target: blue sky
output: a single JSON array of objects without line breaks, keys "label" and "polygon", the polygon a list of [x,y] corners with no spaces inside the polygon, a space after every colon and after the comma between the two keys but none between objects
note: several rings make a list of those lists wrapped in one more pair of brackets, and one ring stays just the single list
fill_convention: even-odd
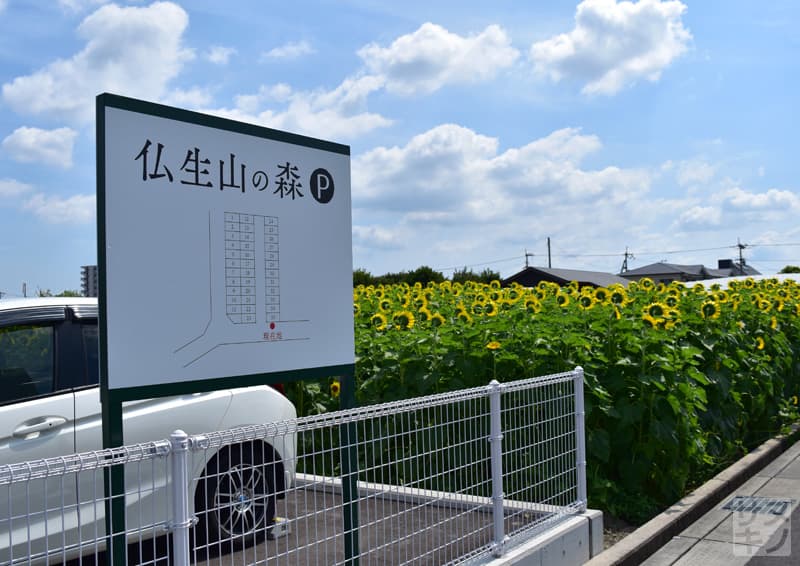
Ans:
[{"label": "blue sky", "polygon": [[740,240],[748,263],[767,275],[800,260],[800,182],[797,175],[800,62],[800,5],[793,0],[708,2],[687,0],[622,2],[612,0],[460,2],[299,1],[289,2],[104,2],[100,0],[0,1],[0,291],[16,297],[23,291],[79,289],[81,265],[96,263],[94,97],[109,92],[205,112],[343,143],[351,147],[354,265],[378,274],[429,265],[449,275],[454,267],[489,268],[508,276],[523,267],[526,249],[533,265],[547,265],[547,237],[554,267],[618,272],[626,248],[633,253],[629,268],[660,261],[715,266],[718,259],[736,257]]}]

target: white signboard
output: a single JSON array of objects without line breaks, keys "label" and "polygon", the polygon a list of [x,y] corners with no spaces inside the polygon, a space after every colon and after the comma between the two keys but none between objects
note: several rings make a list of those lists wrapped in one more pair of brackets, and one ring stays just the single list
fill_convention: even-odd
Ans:
[{"label": "white signboard", "polygon": [[102,143],[99,157],[101,229],[101,269],[105,269],[105,319],[108,390],[354,364],[350,171],[348,147],[144,103],[122,105],[119,98],[106,95],[105,104],[101,105]]}]

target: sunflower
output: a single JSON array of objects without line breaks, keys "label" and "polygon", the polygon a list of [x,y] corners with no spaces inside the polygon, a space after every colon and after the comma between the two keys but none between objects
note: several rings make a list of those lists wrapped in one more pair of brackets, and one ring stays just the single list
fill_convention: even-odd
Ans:
[{"label": "sunflower", "polygon": [[667,305],[658,302],[654,302],[644,308],[644,311],[652,317],[656,319],[659,319],[665,316],[667,309],[668,311]]},{"label": "sunflower", "polygon": [[334,381],[330,384],[330,388],[331,396],[334,398],[338,398],[340,394],[341,390],[341,385],[340,385],[339,381]]},{"label": "sunflower", "polygon": [[490,341],[486,346],[486,348],[493,351],[501,348],[501,344],[499,342],[495,341]]},{"label": "sunflower", "polygon": [[469,313],[465,311],[462,311],[458,313],[457,317],[461,322],[466,324],[470,324],[473,320]]},{"label": "sunflower", "polygon": [[[541,312],[541,303],[535,298],[532,297],[525,300],[525,307],[528,312],[534,314],[532,313],[537,313]],[[798,303],[798,307],[800,308],[800,303]],[[798,312],[800,313],[800,309]]]},{"label": "sunflower", "polygon": [[641,288],[647,291],[652,290],[655,286],[655,285],[652,279],[645,277],[641,279],[640,279],[638,283]]},{"label": "sunflower", "polygon": [[593,295],[581,295],[577,302],[579,307],[583,310],[588,310],[593,308],[598,302]]},{"label": "sunflower", "polygon": [[421,322],[425,322],[430,320],[431,316],[432,316],[431,313],[426,306],[424,306],[418,309],[418,317]]},{"label": "sunflower", "polygon": [[556,301],[558,305],[562,307],[568,307],[570,300],[569,294],[559,291],[556,295]]},{"label": "sunflower", "polygon": [[477,315],[481,315],[484,311],[484,304],[476,301],[477,302],[473,302],[471,309],[472,314]]},{"label": "sunflower", "polygon": [[749,277],[748,278],[744,280],[744,287],[750,289],[754,288],[755,286],[755,282],[756,281]]},{"label": "sunflower", "polygon": [[593,292],[594,298],[598,303],[602,304],[606,304],[610,299],[610,295],[609,290],[603,287],[596,287]]},{"label": "sunflower", "polygon": [[496,289],[500,289],[501,286],[499,281],[497,280],[492,280],[489,285],[491,288]]},{"label": "sunflower", "polygon": [[496,316],[498,313],[498,305],[492,301],[488,301],[483,307],[483,312],[488,316]]},{"label": "sunflower", "polygon": [[380,331],[385,330],[388,322],[386,316],[382,313],[376,313],[371,317],[370,321],[372,325],[376,330]]},{"label": "sunflower", "polygon": [[609,299],[611,303],[615,305],[620,306],[624,305],[627,301],[627,297],[626,293],[624,289],[619,289],[611,292]]},{"label": "sunflower", "polygon": [[657,328],[659,323],[664,321],[661,319],[656,319],[648,314],[643,314],[642,319],[647,327],[652,328]]},{"label": "sunflower", "polygon": [[703,302],[701,306],[701,314],[703,318],[710,319],[718,319],[721,313],[719,305],[716,301],[708,300]]},{"label": "sunflower", "polygon": [[379,303],[379,309],[383,312],[388,312],[392,310],[392,302],[388,299],[383,298]]},{"label": "sunflower", "polygon": [[672,308],[677,307],[678,303],[679,302],[677,297],[673,295],[669,295],[664,299],[664,302],[668,307]]},{"label": "sunflower", "polygon": [[763,338],[759,335],[756,339],[756,343],[755,345],[757,350],[763,350],[765,346],[765,342]]},{"label": "sunflower", "polygon": [[430,325],[437,328],[445,324],[445,318],[441,314],[437,312],[430,315]]},{"label": "sunflower", "polygon": [[770,323],[770,327],[772,330],[776,330],[778,326],[778,322],[776,317],[772,315]]},{"label": "sunflower", "polygon": [[412,312],[405,310],[394,313],[393,318],[393,322],[395,327],[399,329],[412,329],[415,323],[415,318]]}]

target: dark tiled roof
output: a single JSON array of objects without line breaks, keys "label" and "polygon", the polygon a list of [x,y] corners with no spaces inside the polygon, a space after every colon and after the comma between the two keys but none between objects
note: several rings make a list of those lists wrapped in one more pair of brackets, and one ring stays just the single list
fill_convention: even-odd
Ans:
[{"label": "dark tiled roof", "polygon": [[664,262],[658,262],[624,272],[626,277],[639,276],[644,277],[652,275],[675,274],[688,274],[696,276],[704,276],[707,271],[702,264],[694,265],[684,265],[672,264]]},{"label": "dark tiled roof", "polygon": [[629,281],[617,275],[611,273],[591,271],[568,269],[536,267],[527,267],[521,271],[503,280],[502,284],[507,285],[513,282],[517,282],[523,285],[531,286],[543,280],[555,282],[564,285],[572,281],[576,281],[582,284],[587,284],[606,287],[614,283],[618,283],[624,285],[628,285]]}]

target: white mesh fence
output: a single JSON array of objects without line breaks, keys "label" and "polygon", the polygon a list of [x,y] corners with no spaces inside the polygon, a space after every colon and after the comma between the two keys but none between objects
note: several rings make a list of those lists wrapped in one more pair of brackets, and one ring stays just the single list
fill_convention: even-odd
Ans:
[{"label": "white mesh fence", "polygon": [[[169,440],[0,467],[0,564],[54,564],[77,558],[77,563],[184,564],[356,565],[456,564],[491,555],[502,556],[506,542],[544,530],[585,508],[585,454],[583,442],[582,369],[573,372],[342,411],[281,422],[187,437],[176,432]],[[106,496],[110,480],[119,483],[120,468],[124,468],[124,490],[106,521]]]}]

